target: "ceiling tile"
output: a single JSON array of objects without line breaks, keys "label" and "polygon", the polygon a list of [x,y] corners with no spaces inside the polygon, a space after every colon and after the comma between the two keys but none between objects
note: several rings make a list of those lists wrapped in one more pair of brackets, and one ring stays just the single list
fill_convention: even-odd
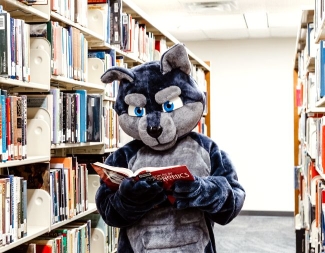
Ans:
[{"label": "ceiling tile", "polygon": [[228,29],[224,30],[210,30],[209,33],[207,33],[208,38],[212,40],[216,40],[233,39],[238,39],[249,38],[249,34],[247,29]]},{"label": "ceiling tile", "polygon": [[[315,0],[238,0],[236,10],[231,12],[224,11],[192,12],[186,5],[186,3],[197,2],[213,2],[218,0],[169,0],[159,1],[137,0],[131,0],[141,9],[151,17],[153,22],[166,31],[168,31],[178,39],[194,40],[217,39],[233,39],[245,37],[253,38],[286,37],[295,37],[300,20],[301,8],[312,8]],[[248,31],[246,25],[243,14],[249,12],[266,12],[268,16],[268,20],[269,30],[260,30]],[[197,31],[202,29],[202,32]]]},{"label": "ceiling tile", "polygon": [[298,25],[300,21],[300,13],[296,12],[280,12],[276,13],[268,13],[268,23],[270,28],[273,27],[298,27]]},{"label": "ceiling tile", "polygon": [[248,29],[249,37],[250,38],[266,38],[270,37],[270,30],[268,29],[250,29],[249,31]]},{"label": "ceiling tile", "polygon": [[159,24],[162,26],[167,29],[167,28],[171,31],[179,31],[177,30],[185,31],[189,31],[198,29],[202,29],[207,31],[211,29],[247,29],[246,24],[244,19],[242,15],[238,14],[239,15],[231,15],[209,16],[194,16],[189,19],[171,18],[167,18],[165,22]]}]

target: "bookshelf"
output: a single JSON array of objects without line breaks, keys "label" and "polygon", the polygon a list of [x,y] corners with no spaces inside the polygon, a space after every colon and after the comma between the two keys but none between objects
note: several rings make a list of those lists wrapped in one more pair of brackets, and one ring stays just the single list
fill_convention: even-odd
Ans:
[{"label": "bookshelf", "polygon": [[[84,89],[90,94],[103,94],[103,101],[114,103],[114,97],[105,96],[105,84],[98,82],[90,82],[78,80],[68,77],[51,74],[51,45],[44,40],[36,39],[30,39],[30,81],[28,82],[0,76],[0,88],[11,94],[33,93],[46,94],[54,87],[67,91],[79,89]],[[7,161],[6,163],[0,163],[0,168],[5,168],[40,163],[49,163],[52,157],[64,157],[69,155],[96,154],[107,154],[114,151],[119,146],[112,148],[106,148],[103,142],[63,143],[55,144],[51,143],[51,132],[53,128],[50,113],[39,113],[37,109],[34,117],[28,118],[27,131],[28,154],[27,159]],[[106,42],[101,34],[96,33],[94,27],[104,25],[88,20],[87,27],[71,20],[55,11],[51,10],[50,0],[46,1],[46,4],[29,6],[17,0],[0,0],[4,10],[9,12],[12,18],[24,20],[27,24],[42,23],[53,21],[57,22],[64,27],[73,27],[79,31],[88,42],[88,50],[100,49],[107,50],[114,49],[117,56],[123,56],[126,63],[131,67],[141,64],[145,61],[139,58],[136,54],[124,51],[113,45]],[[88,191],[89,209],[59,223],[51,224],[51,196],[43,190],[38,189],[28,190],[28,235],[4,246],[0,246],[0,252],[5,252],[31,240],[53,229],[61,227],[96,211],[94,195],[97,189],[99,180],[97,176],[88,175]],[[177,39],[167,32],[159,29],[157,25],[150,21],[149,16],[140,9],[130,0],[124,0],[122,4],[122,11],[131,15],[140,22],[146,25],[148,31],[152,32],[155,36],[164,37],[168,47],[178,43]],[[206,92],[210,93],[210,68],[209,63],[202,60],[188,50],[189,57],[193,65],[193,70],[198,69],[203,73],[205,81],[203,85]],[[204,117],[207,130],[206,134],[210,137],[210,117],[211,111],[209,107],[210,96],[207,96],[207,112]],[[98,72],[94,71],[88,66],[89,77],[99,77]],[[103,123],[100,128],[105,128]],[[100,248],[95,250],[100,253]],[[79,2],[87,3],[84,0]]]},{"label": "bookshelf", "polygon": [[325,103],[323,92],[324,92],[324,61],[323,42],[325,38],[323,25],[325,20],[320,17],[325,13],[319,8],[320,1],[315,1],[315,6],[311,9],[303,10],[301,14],[301,20],[297,35],[293,68],[294,126],[294,157],[295,189],[294,193],[295,203],[294,211],[295,215],[296,249],[296,253],[305,252],[322,252],[324,249],[324,232],[323,228],[324,224],[324,212],[323,208],[325,201],[324,189],[325,176],[324,163],[325,159],[324,154],[325,148],[324,129]]}]

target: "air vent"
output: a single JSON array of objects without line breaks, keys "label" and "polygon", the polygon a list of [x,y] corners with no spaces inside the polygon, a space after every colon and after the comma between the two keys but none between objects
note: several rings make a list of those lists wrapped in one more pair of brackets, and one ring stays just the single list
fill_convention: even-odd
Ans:
[{"label": "air vent", "polygon": [[229,12],[234,11],[238,9],[238,1],[228,1],[222,0],[224,1],[205,2],[200,2],[186,3],[186,4],[190,11],[195,12],[204,12],[208,11],[223,12]]}]

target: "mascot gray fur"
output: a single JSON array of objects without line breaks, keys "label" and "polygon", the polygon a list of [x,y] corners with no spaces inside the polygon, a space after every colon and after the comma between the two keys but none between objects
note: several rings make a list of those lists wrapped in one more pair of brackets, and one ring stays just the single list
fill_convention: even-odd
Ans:
[{"label": "mascot gray fur", "polygon": [[128,168],[133,171],[143,167],[161,167],[182,164],[186,164],[195,177],[195,181],[178,181],[173,185],[172,194],[176,201],[172,204],[168,201],[167,194],[162,187],[161,182],[142,180],[136,182],[130,178],[124,179],[117,191],[113,191],[102,182],[96,194],[96,203],[99,212],[108,225],[120,228],[117,253],[216,253],[215,241],[213,231],[214,223],[225,225],[237,216],[243,205],[245,197],[245,191],[239,183],[235,169],[227,154],[218,148],[217,144],[208,137],[193,131],[202,116],[204,110],[205,98],[195,81],[190,75],[191,66],[186,49],[183,44],[176,44],[163,54],[160,61],[149,62],[129,69],[115,66],[107,70],[101,77],[102,82],[109,83],[117,79],[120,83],[115,106],[121,128],[134,139],[113,153],[106,159],[105,163],[114,166]]}]

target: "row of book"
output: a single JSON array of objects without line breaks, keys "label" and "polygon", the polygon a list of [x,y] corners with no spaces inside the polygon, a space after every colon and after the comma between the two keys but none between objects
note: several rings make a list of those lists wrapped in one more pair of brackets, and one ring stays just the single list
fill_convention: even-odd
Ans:
[{"label": "row of book", "polygon": [[34,93],[9,95],[6,90],[0,90],[0,97],[0,146],[2,162],[26,159],[28,154],[27,141],[27,120],[44,111],[50,117],[50,121],[51,136],[48,137],[52,144],[73,143],[100,142],[104,142],[107,148],[117,148],[119,141],[119,135],[120,129],[118,123],[117,115],[114,109],[114,101],[103,101],[102,94],[91,94],[84,90],[61,90],[58,88],[52,88],[50,92],[39,94]]},{"label": "row of book", "polygon": [[[123,12],[122,0],[101,0],[97,1],[93,0],[88,0],[88,16],[89,20],[96,20],[103,23],[97,23],[89,24],[90,27],[93,26],[101,27],[96,31],[103,37],[105,42],[121,50],[133,55],[141,60],[146,61],[159,60],[162,53],[164,53],[167,49],[166,36],[157,36],[150,31],[147,31],[147,25],[140,20],[138,20],[132,16],[132,14]],[[99,15],[102,19],[98,19]]]},{"label": "row of book", "polygon": [[0,240],[0,246],[7,245],[20,239],[27,236],[27,180],[22,177],[11,175],[0,174]]},{"label": "row of book", "polygon": [[94,212],[59,228],[53,230],[18,246],[6,252],[9,253],[35,253],[39,252],[46,253],[81,253],[102,252],[106,252],[110,253],[116,251],[119,229],[114,227],[108,226],[103,220],[98,212]]},{"label": "row of book", "polygon": [[28,108],[43,108],[49,112],[51,120],[52,137],[51,135],[52,144],[69,143],[101,142],[102,142],[102,94],[90,94],[85,90],[62,90],[58,88],[51,88],[50,92],[41,94],[27,94]]},{"label": "row of book", "polygon": [[22,244],[6,252],[13,253],[36,253],[40,252],[45,253],[91,253],[91,220],[78,220],[72,222],[57,229],[51,231],[27,242]]},{"label": "row of book", "polygon": [[8,95],[7,90],[0,90],[0,146],[1,158],[2,162],[13,160],[21,160],[27,158],[27,95]]},{"label": "row of book", "polygon": [[[88,210],[88,170],[86,164],[77,162],[76,158],[68,157],[53,157],[49,163],[37,163],[11,167],[7,170],[2,169],[3,177],[9,177],[10,179],[11,192],[7,192],[9,197],[13,198],[18,188],[13,186],[14,178],[23,179],[24,189],[42,189],[46,191],[51,198],[51,223],[54,224],[61,221],[67,220],[87,210]],[[17,232],[16,226],[11,229]],[[27,215],[25,217],[26,220]]]},{"label": "row of book", "polygon": [[30,24],[30,36],[31,38],[43,39],[47,41],[51,44],[51,52],[49,52],[51,61],[51,75],[60,76],[80,81],[87,81],[88,65],[87,59],[88,57],[88,42],[83,33],[78,29],[72,26],[63,27],[56,21],[49,21],[45,23]]},{"label": "row of book", "polygon": [[[297,244],[301,244],[299,252],[310,252],[319,253],[324,252],[325,248],[325,199],[325,179],[317,172],[315,161],[311,159],[307,155],[303,171],[297,169],[296,179],[298,188],[300,193],[298,201],[299,211],[299,221],[296,220],[296,230],[298,228],[298,233],[302,232],[301,239]],[[300,227],[297,225],[300,224]]]},{"label": "row of book", "polygon": [[19,80],[28,82],[30,79],[30,38],[29,33],[30,29],[30,25],[24,22],[24,20],[12,18],[9,12],[2,10],[2,6],[0,6],[0,77],[5,77]]},{"label": "row of book", "polygon": [[87,0],[52,0],[48,2],[50,2],[51,6],[50,5],[51,11],[55,12],[68,19],[84,27],[88,27],[88,21],[87,8],[88,4]]}]

